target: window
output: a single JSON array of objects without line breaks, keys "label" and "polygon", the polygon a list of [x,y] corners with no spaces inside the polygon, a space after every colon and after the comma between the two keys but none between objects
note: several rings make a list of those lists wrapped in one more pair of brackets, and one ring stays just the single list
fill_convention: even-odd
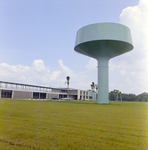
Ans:
[{"label": "window", "polygon": [[1,93],[1,98],[12,98],[12,90],[2,90]]},{"label": "window", "polygon": [[33,92],[33,99],[39,99],[39,93],[35,92]]},{"label": "window", "polygon": [[40,93],[40,99],[46,99],[46,93]]}]

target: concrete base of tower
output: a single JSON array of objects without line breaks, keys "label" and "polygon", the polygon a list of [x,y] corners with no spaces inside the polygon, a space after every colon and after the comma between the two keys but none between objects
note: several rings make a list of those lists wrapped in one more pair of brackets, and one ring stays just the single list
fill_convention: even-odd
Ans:
[{"label": "concrete base of tower", "polygon": [[109,93],[108,86],[109,88],[108,83],[108,63],[109,59],[105,57],[101,57],[97,59],[98,63],[98,94],[97,103],[104,104],[108,104],[109,102]]}]

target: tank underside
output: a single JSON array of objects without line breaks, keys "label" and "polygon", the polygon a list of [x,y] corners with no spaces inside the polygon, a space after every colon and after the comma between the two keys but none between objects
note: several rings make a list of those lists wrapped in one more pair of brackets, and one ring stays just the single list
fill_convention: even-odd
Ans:
[{"label": "tank underside", "polygon": [[92,57],[97,59],[99,57],[108,57],[109,59],[117,56],[132,50],[133,49],[133,45],[129,43],[123,41],[111,40],[95,40],[97,41],[93,41],[85,42],[75,46],[75,48],[74,48],[76,52],[86,55],[90,57]]}]

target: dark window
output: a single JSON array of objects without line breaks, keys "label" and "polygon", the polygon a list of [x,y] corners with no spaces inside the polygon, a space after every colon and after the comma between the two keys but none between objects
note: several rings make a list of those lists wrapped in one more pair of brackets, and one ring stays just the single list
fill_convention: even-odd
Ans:
[{"label": "dark window", "polygon": [[39,99],[39,93],[35,92],[33,92],[33,99]]},{"label": "dark window", "polygon": [[12,98],[12,91],[10,90],[2,90],[1,93],[1,98]]},{"label": "dark window", "polygon": [[59,98],[67,98],[67,95],[65,95],[59,94]]},{"label": "dark window", "polygon": [[46,93],[40,93],[40,99],[46,99]]},{"label": "dark window", "polygon": [[61,92],[66,93],[66,90],[61,90]]},{"label": "dark window", "polygon": [[89,99],[92,100],[92,96],[89,96]]}]

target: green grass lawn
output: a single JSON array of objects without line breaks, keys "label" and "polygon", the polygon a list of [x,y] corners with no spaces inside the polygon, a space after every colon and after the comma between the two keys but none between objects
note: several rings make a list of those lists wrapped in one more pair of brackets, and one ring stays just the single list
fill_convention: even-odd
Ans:
[{"label": "green grass lawn", "polygon": [[93,101],[35,101],[4,99],[0,99],[0,150],[41,150],[91,150],[95,149],[102,150],[111,150],[109,149],[118,150],[148,150],[148,103],[132,102],[111,102],[107,105],[100,105]]}]

